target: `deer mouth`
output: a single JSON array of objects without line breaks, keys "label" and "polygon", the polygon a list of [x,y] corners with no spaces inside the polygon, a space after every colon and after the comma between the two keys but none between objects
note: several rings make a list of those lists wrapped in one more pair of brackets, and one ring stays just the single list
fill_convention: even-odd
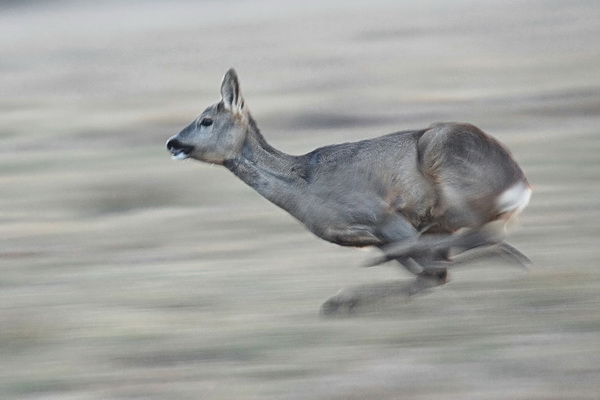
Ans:
[{"label": "deer mouth", "polygon": [[167,148],[171,154],[173,160],[183,160],[189,158],[194,149],[194,146],[185,145],[176,139],[172,139],[167,142]]},{"label": "deer mouth", "polygon": [[190,157],[189,153],[183,150],[179,150],[175,151],[171,151],[172,156],[172,159],[177,160],[182,160],[186,159]]}]

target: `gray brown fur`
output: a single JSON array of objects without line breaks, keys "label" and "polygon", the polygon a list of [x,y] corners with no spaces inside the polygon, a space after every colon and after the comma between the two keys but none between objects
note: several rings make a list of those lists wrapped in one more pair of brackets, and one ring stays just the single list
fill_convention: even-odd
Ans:
[{"label": "gray brown fur", "polygon": [[[242,97],[237,75],[232,68],[225,75],[221,88],[221,101],[209,107],[187,127],[166,143],[174,158],[191,158],[224,166],[267,199],[288,212],[320,238],[344,246],[376,246],[385,252],[380,262],[394,259],[421,278],[433,277],[443,283],[446,277],[445,266],[450,253],[501,243],[503,237],[495,230],[490,234],[490,223],[509,220],[523,208],[501,209],[497,200],[506,190],[520,183],[529,190],[526,178],[506,148],[496,140],[473,125],[458,123],[439,123],[421,130],[399,132],[363,141],[325,146],[301,156],[288,155],[270,146],[261,134]],[[326,311],[335,310],[346,303],[338,304],[331,298],[326,305]],[[416,287],[431,287],[418,281]],[[356,298],[345,293],[342,298]]]}]

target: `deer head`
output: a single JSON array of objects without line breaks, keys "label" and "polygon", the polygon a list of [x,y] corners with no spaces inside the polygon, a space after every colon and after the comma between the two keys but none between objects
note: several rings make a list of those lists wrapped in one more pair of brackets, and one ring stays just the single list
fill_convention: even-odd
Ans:
[{"label": "deer head", "polygon": [[239,82],[236,72],[232,67],[224,76],[221,87],[221,101],[205,109],[201,115],[179,133],[168,140],[166,145],[173,158],[179,160],[191,158],[201,161],[222,165],[226,161],[232,159],[239,153],[250,127],[251,118],[241,94]]}]

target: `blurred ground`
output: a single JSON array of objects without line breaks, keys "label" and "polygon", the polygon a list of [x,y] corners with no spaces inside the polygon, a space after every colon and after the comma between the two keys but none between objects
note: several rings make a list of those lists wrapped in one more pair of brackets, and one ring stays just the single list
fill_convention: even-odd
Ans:
[{"label": "blurred ground", "polygon": [[[179,1],[4,2],[0,7],[0,399],[597,399],[600,392],[600,223],[600,26],[598,1],[379,1]],[[343,286],[410,277],[388,265],[371,270],[358,268],[370,255],[321,242],[226,171],[195,162],[171,162],[163,143],[217,98],[221,76],[230,65],[237,68],[247,102],[269,142],[295,155],[329,143],[355,140],[447,120],[470,121],[508,144],[536,190],[511,241],[534,260],[529,272],[491,261],[453,271],[449,285],[411,301],[390,301],[346,318],[324,319],[318,316],[319,304]]]}]

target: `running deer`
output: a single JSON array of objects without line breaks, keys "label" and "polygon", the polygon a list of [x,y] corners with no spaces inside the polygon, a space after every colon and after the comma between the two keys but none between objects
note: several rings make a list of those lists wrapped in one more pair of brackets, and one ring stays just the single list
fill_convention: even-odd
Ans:
[{"label": "running deer", "polygon": [[242,96],[237,74],[233,68],[224,75],[221,87],[221,100],[208,108],[188,126],[167,141],[167,147],[174,159],[180,160],[188,158],[224,166],[268,200],[288,212],[318,237],[338,245],[360,247],[373,246],[382,250],[382,257],[372,261],[373,266],[393,259],[416,276],[416,280],[408,285],[396,282],[384,285],[366,285],[341,291],[323,304],[322,312],[329,313],[399,293],[413,294],[446,283],[448,266],[454,265],[455,255],[481,247],[479,258],[498,252],[521,264],[529,261],[523,254],[503,241],[506,227],[527,205],[531,192],[526,176],[502,144],[473,125],[461,123],[437,123],[425,129],[398,132],[362,141],[325,146],[300,156],[289,155],[269,145],[260,132]]}]

